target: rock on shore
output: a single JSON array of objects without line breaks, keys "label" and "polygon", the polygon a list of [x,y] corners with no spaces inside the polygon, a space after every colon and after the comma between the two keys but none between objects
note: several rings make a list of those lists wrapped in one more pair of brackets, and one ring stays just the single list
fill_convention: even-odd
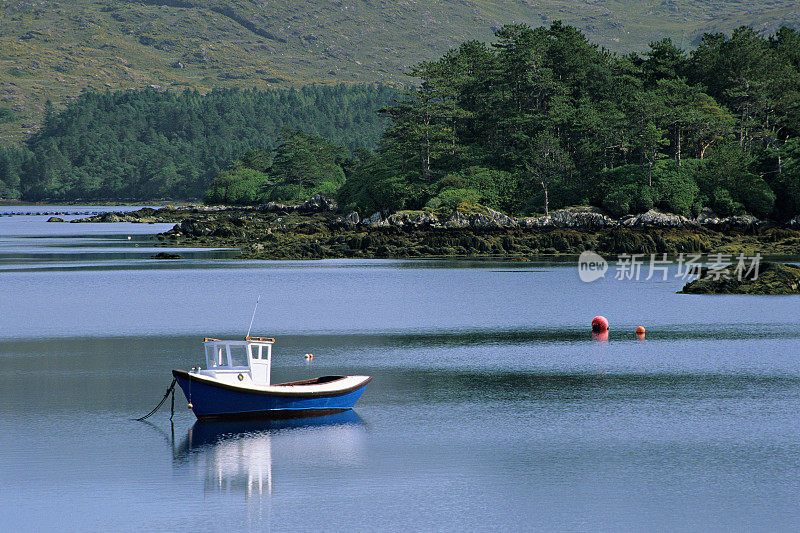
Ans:
[{"label": "rock on shore", "polygon": [[156,238],[171,245],[240,248],[243,258],[274,259],[460,257],[506,257],[523,259],[539,255],[577,255],[588,249],[603,254],[635,253],[652,254],[707,253],[800,255],[800,228],[785,227],[732,217],[722,219],[707,211],[696,220],[655,210],[617,220],[596,207],[572,207],[553,211],[544,216],[515,218],[485,207],[462,206],[457,209],[407,210],[385,215],[378,213],[362,218],[356,213],[338,213],[334,204],[320,196],[298,206],[268,204],[258,207],[214,207],[198,206],[175,209],[149,209],[90,217],[81,221],[173,222],[176,226]]},{"label": "rock on shore", "polygon": [[109,212],[70,221],[72,223],[98,222],[103,223],[129,222],[136,223],[153,223],[161,221],[161,218],[174,211],[164,208],[158,210],[151,208],[143,208],[135,211],[125,212]]},{"label": "rock on shore", "polygon": [[620,223],[625,226],[638,228],[669,227],[687,228],[698,227],[698,223],[683,216],[670,213],[666,213],[653,209],[637,215],[630,215],[621,219]]},{"label": "rock on shore", "polygon": [[[695,221],[705,227],[717,231],[729,231],[733,230],[748,231],[756,229],[765,224],[755,217],[750,215],[739,215],[727,217],[719,217],[711,210],[707,208],[703,208]],[[792,223],[787,224],[791,227]]]},{"label": "rock on shore", "polygon": [[183,255],[166,252],[159,252],[159,253],[152,255],[151,258],[152,259],[169,260],[184,259]]},{"label": "rock on shore", "polygon": [[788,264],[769,262],[762,262],[757,270],[750,271],[743,269],[737,270],[737,265],[730,265],[719,270],[704,268],[700,271],[697,279],[686,284],[680,292],[684,294],[739,294],[762,295],[787,295],[800,294],[800,266]]},{"label": "rock on shore", "polygon": [[[695,219],[653,209],[636,215],[627,215],[619,219],[615,219],[599,208],[590,206],[576,206],[555,210],[546,215],[515,218],[483,206],[434,211],[424,210],[405,210],[385,215],[378,213],[363,217],[355,212],[339,216],[335,215],[338,207],[335,201],[320,195],[316,195],[301,204],[289,205],[272,202],[256,207],[224,206],[196,206],[189,208],[165,208],[159,209],[145,208],[135,211],[101,214],[70,221],[74,223],[93,222],[122,222],[145,223],[180,221],[190,218],[230,218],[229,213],[239,217],[244,213],[254,215],[263,214],[311,216],[317,214],[325,214],[335,218],[334,224],[341,228],[369,227],[373,228],[392,227],[403,229],[493,229],[540,228],[545,229],[564,228],[585,231],[594,231],[616,227],[624,227],[640,229],[663,228],[697,229],[704,228],[716,231],[750,232],[777,226],[748,215],[720,217],[705,207]],[[800,216],[784,224],[787,229],[800,229]]]},{"label": "rock on shore", "polygon": [[[478,207],[467,210],[460,209],[447,212],[411,211],[402,211],[383,217],[378,212],[360,221],[361,225],[376,227],[392,226],[402,228],[472,228],[476,229],[497,228],[567,228],[588,231],[592,231],[619,226],[633,228],[679,228],[692,229],[705,228],[717,231],[748,231],[764,226],[764,222],[750,215],[742,215],[722,218],[705,208],[696,219],[652,209],[647,212],[615,219],[599,208],[587,206],[574,206],[553,211],[548,215],[530,217],[514,218],[485,207]],[[800,228],[800,218],[789,222],[787,226]]]},{"label": "rock on shore", "polygon": [[337,210],[338,206],[335,201],[320,194],[316,194],[301,204],[297,205],[289,205],[271,202],[259,206],[259,210],[263,212],[274,212],[287,214],[290,213],[299,213],[306,214],[322,212],[332,212]]}]

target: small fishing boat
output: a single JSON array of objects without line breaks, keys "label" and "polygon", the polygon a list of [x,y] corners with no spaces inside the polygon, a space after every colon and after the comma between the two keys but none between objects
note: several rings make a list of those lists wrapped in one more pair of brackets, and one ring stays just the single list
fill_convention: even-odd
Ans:
[{"label": "small fishing boat", "polygon": [[206,368],[196,367],[189,371],[173,370],[173,376],[185,395],[190,407],[198,419],[262,418],[271,419],[317,416],[337,413],[352,409],[372,378],[368,376],[325,376],[313,379],[275,384],[270,383],[273,338],[247,336],[243,341],[206,338],[204,342],[206,361]]}]

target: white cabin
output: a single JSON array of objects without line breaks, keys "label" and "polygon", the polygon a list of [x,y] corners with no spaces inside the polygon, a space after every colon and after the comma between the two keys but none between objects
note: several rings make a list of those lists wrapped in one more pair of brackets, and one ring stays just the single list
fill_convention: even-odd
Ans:
[{"label": "white cabin", "polygon": [[193,373],[210,377],[223,383],[239,386],[270,386],[271,362],[271,352],[274,339],[262,337],[248,337],[242,341],[205,338],[204,343],[206,359],[206,369],[193,369]]}]

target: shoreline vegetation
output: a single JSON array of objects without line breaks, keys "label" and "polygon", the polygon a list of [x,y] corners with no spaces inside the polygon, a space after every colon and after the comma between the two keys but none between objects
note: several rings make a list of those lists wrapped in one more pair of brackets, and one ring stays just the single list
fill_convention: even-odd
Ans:
[{"label": "shoreline vegetation", "polygon": [[173,229],[155,236],[164,246],[238,248],[242,258],[278,260],[347,258],[497,258],[524,261],[542,257],[568,257],[589,250],[602,254],[643,254],[718,253],[732,255],[796,256],[800,255],[800,219],[781,224],[761,221],[752,217],[719,218],[708,212],[695,219],[653,210],[642,214],[615,219],[596,207],[575,207],[554,211],[548,216],[514,218],[490,209],[465,206],[450,210],[402,211],[383,217],[378,214],[363,220],[354,212],[346,214],[324,197],[317,196],[297,207],[271,203],[256,207],[208,206],[149,208],[129,212],[107,213],[71,221],[75,223],[100,222],[175,223]]}]

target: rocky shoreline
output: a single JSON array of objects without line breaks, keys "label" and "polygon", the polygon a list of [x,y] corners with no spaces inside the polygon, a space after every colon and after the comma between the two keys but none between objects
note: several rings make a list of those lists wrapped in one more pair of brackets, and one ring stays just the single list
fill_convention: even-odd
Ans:
[{"label": "rocky shoreline", "polygon": [[748,294],[771,295],[793,295],[800,294],[800,266],[770,262],[763,262],[755,269],[737,269],[738,265],[730,265],[720,269],[702,268],[698,273],[698,277],[684,286],[680,293],[685,294]]},{"label": "rocky shoreline", "polygon": [[156,238],[171,246],[240,248],[243,258],[268,259],[471,257],[502,257],[523,260],[538,256],[576,255],[586,250],[609,254],[630,253],[708,253],[782,255],[800,255],[800,219],[780,225],[745,216],[721,218],[706,210],[695,219],[653,210],[616,220],[594,207],[574,207],[551,212],[549,216],[514,218],[486,208],[463,207],[453,210],[423,211],[403,211],[384,216],[377,214],[362,220],[357,213],[340,214],[334,202],[316,196],[298,207],[271,203],[252,208],[199,206],[180,208],[145,209],[124,213],[107,213],[71,222],[134,222],[139,223],[174,222],[176,226]]}]

